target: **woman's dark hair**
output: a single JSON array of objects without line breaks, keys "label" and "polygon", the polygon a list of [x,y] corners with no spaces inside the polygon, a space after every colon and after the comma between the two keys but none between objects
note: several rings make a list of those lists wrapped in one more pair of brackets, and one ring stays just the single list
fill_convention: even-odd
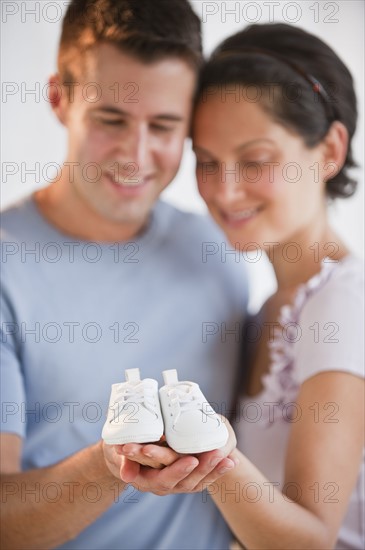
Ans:
[{"label": "woman's dark hair", "polygon": [[225,40],[213,53],[201,72],[196,101],[203,101],[209,94],[220,89],[223,94],[225,86],[236,85],[246,88],[247,96],[250,87],[255,88],[253,101],[260,101],[263,107],[275,120],[302,136],[307,146],[312,147],[318,144],[326,135],[332,122],[336,120],[342,122],[350,135],[347,156],[343,167],[335,176],[326,182],[326,193],[331,198],[351,196],[356,191],[357,182],[351,179],[347,173],[349,168],[356,166],[352,156],[351,141],[356,128],[357,108],[352,76],[347,68],[331,48],[315,36],[301,29],[285,24],[263,24],[250,26]]}]

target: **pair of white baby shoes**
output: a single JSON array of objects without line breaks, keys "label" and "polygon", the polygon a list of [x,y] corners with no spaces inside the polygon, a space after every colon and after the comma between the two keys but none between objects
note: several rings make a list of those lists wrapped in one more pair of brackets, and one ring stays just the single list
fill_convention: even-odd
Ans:
[{"label": "pair of white baby shoes", "polygon": [[144,443],[159,441],[164,433],[168,445],[178,453],[193,454],[217,449],[224,446],[228,439],[228,431],[221,419],[209,404],[197,384],[189,381],[179,381],[176,369],[163,371],[164,386],[158,391],[158,382],[153,379],[140,379],[139,368],[125,370],[126,382],[113,384],[111,394],[107,419],[102,430],[102,437],[107,444]]}]

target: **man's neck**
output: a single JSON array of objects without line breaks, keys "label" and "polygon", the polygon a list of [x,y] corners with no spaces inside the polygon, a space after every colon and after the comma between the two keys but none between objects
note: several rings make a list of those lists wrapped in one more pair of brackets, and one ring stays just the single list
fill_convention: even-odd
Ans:
[{"label": "man's neck", "polygon": [[95,242],[107,242],[128,241],[136,238],[142,233],[148,222],[132,224],[116,222],[104,218],[99,214],[93,210],[78,197],[74,194],[70,198],[70,194],[61,180],[53,182],[47,187],[35,192],[33,196],[36,205],[42,216],[52,225],[61,232],[73,238]]}]

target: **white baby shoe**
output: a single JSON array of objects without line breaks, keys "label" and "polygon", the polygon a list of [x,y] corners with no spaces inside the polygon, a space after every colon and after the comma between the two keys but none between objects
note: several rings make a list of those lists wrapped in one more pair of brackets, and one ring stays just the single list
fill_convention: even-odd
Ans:
[{"label": "white baby shoe", "polygon": [[171,448],[180,453],[193,454],[217,449],[223,447],[227,441],[229,435],[226,427],[207,401],[200,389],[198,384],[187,381],[178,381],[177,371],[174,369],[163,371],[165,385],[159,389],[161,407],[164,421],[166,441]]},{"label": "white baby shoe", "polygon": [[155,442],[159,440],[163,434],[164,429],[158,394],[158,384],[156,380],[148,379],[141,380],[138,368],[125,370],[126,382],[113,384],[110,399],[107,418],[102,431],[102,438],[108,444],[123,444],[131,442],[140,443]]}]

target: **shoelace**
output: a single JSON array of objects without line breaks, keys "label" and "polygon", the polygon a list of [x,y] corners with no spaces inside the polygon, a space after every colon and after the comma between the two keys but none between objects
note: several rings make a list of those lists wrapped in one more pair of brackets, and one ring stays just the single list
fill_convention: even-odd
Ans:
[{"label": "shoelace", "polygon": [[182,412],[190,410],[197,410],[197,405],[201,407],[202,405],[200,401],[198,401],[201,397],[198,392],[196,386],[191,386],[187,389],[183,389],[188,385],[181,381],[181,384],[177,384],[166,393],[170,397],[171,405],[174,406],[179,405],[179,410],[175,420],[177,420]]},{"label": "shoelace", "polygon": [[117,392],[118,401],[120,400],[123,404],[132,403],[141,403],[151,412],[155,414],[156,412],[156,408],[155,394],[153,389],[145,386],[142,382],[134,386],[130,386],[123,389]]}]

